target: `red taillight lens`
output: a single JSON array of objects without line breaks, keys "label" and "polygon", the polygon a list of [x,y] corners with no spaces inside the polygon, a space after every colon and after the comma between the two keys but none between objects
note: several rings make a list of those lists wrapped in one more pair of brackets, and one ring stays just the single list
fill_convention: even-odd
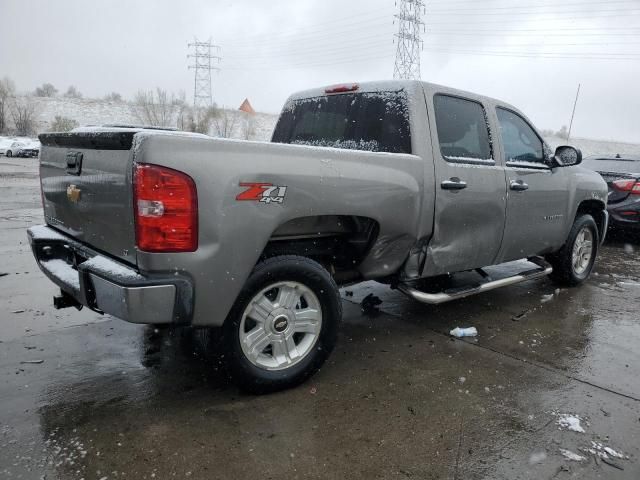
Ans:
[{"label": "red taillight lens", "polygon": [[633,179],[620,179],[622,180],[617,180],[612,183],[613,188],[619,191],[625,192],[629,192],[631,194],[636,195],[640,195],[640,183]]},{"label": "red taillight lens", "polygon": [[330,87],[326,88],[325,91],[326,94],[330,94],[350,92],[358,90],[359,86],[358,84],[348,84],[346,85],[337,85]]},{"label": "red taillight lens", "polygon": [[136,164],[134,172],[134,212],[136,227],[136,242],[139,249],[148,252],[191,252],[197,250],[198,244],[198,230],[197,193],[194,181],[186,174],[169,168],[148,164]]}]

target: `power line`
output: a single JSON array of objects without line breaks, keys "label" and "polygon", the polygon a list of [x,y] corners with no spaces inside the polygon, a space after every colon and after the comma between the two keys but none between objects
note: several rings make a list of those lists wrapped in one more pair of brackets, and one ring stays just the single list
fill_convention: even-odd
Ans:
[{"label": "power line", "polygon": [[444,54],[453,54],[504,57],[531,58],[536,59],[561,59],[604,60],[631,60],[636,61],[640,60],[640,56],[634,56],[637,54],[628,54],[628,56],[611,56],[606,53],[599,54],[589,53],[593,56],[578,56],[574,54],[554,53],[535,53],[525,52],[521,53],[517,52],[511,52],[462,50],[458,50],[442,48],[426,48],[425,51]]},{"label": "power line", "polygon": [[351,64],[368,62],[372,60],[387,60],[395,57],[391,54],[386,56],[378,54],[367,57],[359,56],[355,58],[352,57],[341,60],[332,61],[325,63],[296,63],[293,65],[282,64],[284,65],[274,65],[273,63],[265,64],[265,66],[261,66],[253,64],[249,64],[249,66],[236,65],[226,66],[225,64],[225,70],[272,70],[295,69],[302,67],[318,67],[338,65],[347,64]]},{"label": "power line", "polygon": [[[553,12],[502,12],[504,11],[496,12],[488,11],[484,9],[481,11],[475,11],[467,9],[453,10],[430,10],[428,14],[436,16],[462,15],[469,16],[494,16],[498,15],[509,16],[520,16],[524,15],[528,16],[532,15],[543,16],[547,16],[551,15],[555,16],[562,15],[569,15],[573,17],[577,14],[584,13],[597,14],[599,18],[606,18],[623,16],[627,16],[633,14],[630,12],[640,12],[640,8],[635,8],[630,11],[625,9],[623,9],[590,11],[580,10]],[[601,15],[606,13],[614,13],[614,15]]]},{"label": "power line", "polygon": [[[611,0],[607,1],[599,0],[589,2],[577,2],[561,4],[560,5],[556,2],[552,3],[542,3],[540,4],[536,3],[529,5],[524,5],[497,7],[485,7],[488,8],[502,8],[506,9],[517,8],[534,8],[552,6],[562,7],[571,5],[572,6],[608,5],[614,4],[627,3],[635,4],[638,0]],[[447,0],[443,1],[429,1],[429,5],[472,5],[477,6],[477,0],[472,0],[450,1]],[[503,1],[501,0],[485,0],[485,2],[498,1]]]}]

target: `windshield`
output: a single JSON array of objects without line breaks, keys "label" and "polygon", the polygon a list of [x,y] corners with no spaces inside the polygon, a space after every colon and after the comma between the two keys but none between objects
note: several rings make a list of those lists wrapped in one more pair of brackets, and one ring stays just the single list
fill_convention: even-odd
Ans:
[{"label": "windshield", "polygon": [[402,90],[394,92],[357,93],[308,98],[291,102],[283,111],[274,130],[272,142],[372,151],[376,152],[411,153],[411,143],[406,93]]}]

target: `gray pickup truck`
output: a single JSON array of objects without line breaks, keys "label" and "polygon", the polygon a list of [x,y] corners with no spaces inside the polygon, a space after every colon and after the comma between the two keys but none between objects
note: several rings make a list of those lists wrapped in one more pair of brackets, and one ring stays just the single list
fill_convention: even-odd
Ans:
[{"label": "gray pickup truck", "polygon": [[[338,286],[373,279],[387,284],[424,303],[439,303],[551,274],[556,282],[574,286],[588,278],[607,228],[607,185],[597,173],[580,168],[581,152],[571,147],[559,147],[553,155],[529,120],[514,107],[494,99],[418,81],[393,81],[333,86],[301,92],[288,98],[269,143],[230,140],[156,129],[112,126],[41,135],[40,175],[46,224],[28,229],[29,240],[39,267],[62,291],[53,301],[56,308],[84,306],[135,323],[221,327],[225,357],[231,375],[243,389],[268,392],[300,383],[319,369],[334,347],[342,312]],[[494,266],[518,260],[503,276]]]}]

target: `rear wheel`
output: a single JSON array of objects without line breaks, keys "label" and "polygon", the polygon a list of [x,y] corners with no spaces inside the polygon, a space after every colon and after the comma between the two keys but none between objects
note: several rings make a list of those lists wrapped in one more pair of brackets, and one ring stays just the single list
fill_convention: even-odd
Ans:
[{"label": "rear wheel", "polygon": [[560,251],[547,257],[548,261],[553,265],[553,272],[550,276],[556,283],[569,286],[574,286],[579,284],[588,278],[593,268],[599,245],[599,236],[596,224],[591,215],[586,214],[580,216],[576,219],[568,237],[567,241]]},{"label": "rear wheel", "polygon": [[227,351],[226,360],[231,377],[241,388],[256,393],[263,393],[291,387],[303,382],[320,368],[334,347],[342,312],[338,289],[330,274],[317,262],[303,257],[286,255],[268,258],[256,266],[227,319],[224,328],[224,343]]}]

